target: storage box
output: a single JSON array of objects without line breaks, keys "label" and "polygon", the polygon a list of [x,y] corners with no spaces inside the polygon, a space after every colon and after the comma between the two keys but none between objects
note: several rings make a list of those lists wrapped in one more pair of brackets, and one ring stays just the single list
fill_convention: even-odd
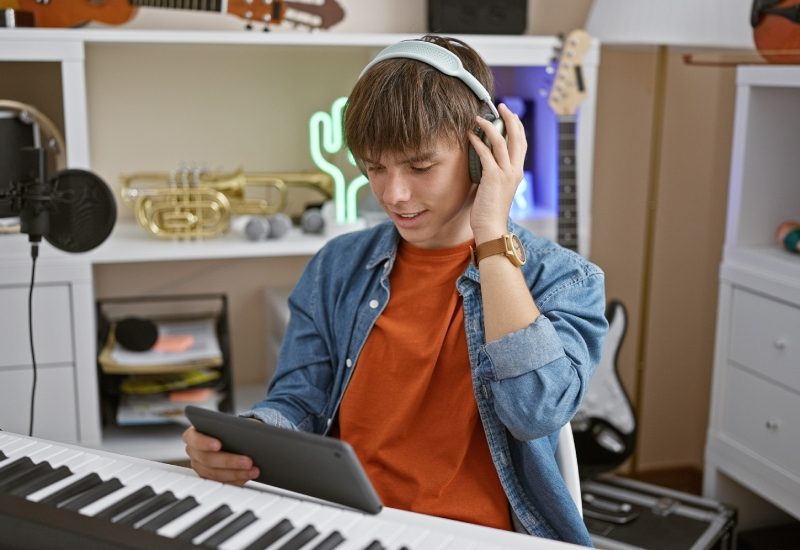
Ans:
[{"label": "storage box", "polygon": [[653,485],[610,475],[603,475],[581,482],[584,520],[597,548],[612,550],[646,549],[651,550],[728,550],[734,548],[734,530],[736,523],[736,511],[715,501]]}]

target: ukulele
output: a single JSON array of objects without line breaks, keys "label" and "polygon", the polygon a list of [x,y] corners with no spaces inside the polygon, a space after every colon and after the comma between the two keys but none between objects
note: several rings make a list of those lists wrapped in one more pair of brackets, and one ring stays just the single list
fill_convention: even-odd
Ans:
[{"label": "ukulele", "polygon": [[768,61],[774,63],[800,63],[800,0],[754,0],[751,12],[751,25],[753,29],[755,44],[761,55]]},{"label": "ukulele", "polygon": [[72,27],[81,26],[93,21],[111,25],[120,25],[132,19],[140,6],[234,14],[246,21],[246,28],[251,29],[254,23],[263,24],[265,29],[285,22],[314,29],[326,29],[343,20],[344,10],[336,0],[298,0],[292,1],[274,0],[270,2],[241,0],[48,0],[0,0],[0,8],[11,8],[21,20],[32,18],[35,27]]},{"label": "ukulele", "polygon": [[577,184],[575,156],[576,133],[575,114],[578,106],[586,95],[586,91],[581,70],[581,62],[590,45],[591,37],[583,30],[574,30],[567,35],[558,49],[559,56],[548,100],[549,105],[558,118],[558,196],[557,241],[561,245],[574,251],[578,251]]}]

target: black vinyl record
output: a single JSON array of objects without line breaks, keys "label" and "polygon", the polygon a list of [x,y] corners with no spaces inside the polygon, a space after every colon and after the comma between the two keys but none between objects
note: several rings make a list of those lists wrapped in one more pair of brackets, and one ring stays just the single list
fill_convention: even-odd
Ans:
[{"label": "black vinyl record", "polygon": [[52,180],[52,198],[50,214],[50,229],[45,239],[56,248],[69,252],[85,252],[98,246],[110,235],[116,220],[116,204],[112,191],[102,179],[87,170],[69,169],[59,172]]}]

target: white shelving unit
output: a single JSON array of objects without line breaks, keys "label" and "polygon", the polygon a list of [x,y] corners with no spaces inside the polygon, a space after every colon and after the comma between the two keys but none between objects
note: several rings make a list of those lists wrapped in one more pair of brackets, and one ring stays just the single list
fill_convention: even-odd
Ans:
[{"label": "white shelving unit", "polygon": [[776,227],[783,221],[800,219],[800,179],[798,175],[796,146],[800,117],[800,67],[767,67],[741,67],[739,71],[725,246],[721,268],[711,412],[706,451],[704,494],[744,508],[751,506],[744,500],[732,501],[724,486],[727,477],[800,520],[800,341],[800,256],[784,250],[775,240]]},{"label": "white shelving unit", "polygon": [[[267,119],[233,100],[203,104],[219,90],[239,91],[251,84],[258,102],[280,115],[291,111],[300,96],[291,83],[301,74],[303,97],[316,94],[320,105],[329,105],[335,94],[353,83],[360,69],[380,48],[415,35],[276,31],[268,33],[111,29],[0,29],[0,75],[6,62],[47,62],[60,64],[61,88],[51,90],[62,98],[68,166],[99,171],[109,183],[136,161],[145,169],[170,169],[174,166],[154,166],[152,157],[181,142],[179,124],[151,133],[152,128],[120,129],[106,121],[117,114],[108,105],[142,113],[188,79],[193,82],[185,97],[169,96],[171,103],[159,104],[160,109],[190,105],[194,116],[223,112],[244,123],[244,132],[233,136],[242,142],[252,158],[260,159],[264,144],[246,131],[255,123],[276,125],[275,132],[285,132],[285,120]],[[131,223],[119,223],[108,241],[89,254],[68,255],[43,244],[37,271],[37,288],[34,295],[35,339],[45,377],[37,401],[37,424],[33,435],[157,459],[172,460],[183,458],[183,445],[171,434],[160,440],[151,436],[132,437],[101,429],[98,403],[93,267],[111,264],[266,257],[278,259],[312,255],[326,240],[295,233],[282,240],[251,244],[232,236],[197,242],[162,242],[148,236]],[[24,236],[0,237],[0,299],[3,313],[0,329],[0,428],[27,433],[27,391],[30,383],[26,301],[30,272],[29,250]],[[589,93],[581,105],[577,141],[577,161],[580,217],[579,240],[588,245],[595,106],[599,48],[596,41],[583,61],[583,77]],[[550,62],[557,39],[553,37],[519,36],[463,36],[493,67],[544,66]],[[129,71],[150,70],[154,57],[187,59],[209,55],[211,65],[201,67],[216,91],[197,97],[206,81],[196,75],[197,68],[176,67],[167,82],[140,81],[127,88],[115,86]],[[344,60],[346,67],[333,71],[339,82],[317,82],[316,74],[306,66],[318,55]],[[259,65],[223,77],[213,78],[241,56]],[[282,58],[284,71],[277,76],[262,66]],[[306,136],[307,129],[293,129],[296,135]],[[101,135],[89,135],[99,127],[105,130]],[[51,338],[54,331],[64,336],[60,340]],[[166,138],[168,146],[152,143]],[[111,67],[108,60],[122,59]],[[234,163],[240,160],[232,157],[224,161]],[[26,97],[11,97],[24,103]],[[218,141],[228,141],[228,133]]]}]

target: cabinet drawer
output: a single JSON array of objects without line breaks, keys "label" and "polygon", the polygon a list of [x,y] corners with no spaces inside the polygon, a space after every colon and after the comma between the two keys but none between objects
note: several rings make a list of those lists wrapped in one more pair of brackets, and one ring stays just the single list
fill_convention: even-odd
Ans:
[{"label": "cabinet drawer", "polygon": [[[78,441],[76,396],[74,374],[74,368],[66,366],[37,368],[37,383],[34,414],[34,436],[61,441]],[[17,433],[27,434],[29,429],[30,402],[32,385],[32,368],[7,368],[0,371],[0,429]]]},{"label": "cabinet drawer", "polygon": [[736,288],[733,293],[732,326],[729,356],[734,361],[795,390],[800,391],[800,308],[792,306]]},{"label": "cabinet drawer", "polygon": [[[34,341],[37,365],[64,363],[73,363],[73,334],[71,316],[70,288],[68,284],[35,285],[33,295]],[[24,286],[0,287],[0,363],[0,367],[18,367],[31,365],[31,359],[28,326],[28,287]]]},{"label": "cabinet drawer", "polygon": [[729,365],[726,371],[726,378],[721,431],[762,457],[796,475],[800,475],[800,396],[770,382],[755,376],[737,367]]}]

